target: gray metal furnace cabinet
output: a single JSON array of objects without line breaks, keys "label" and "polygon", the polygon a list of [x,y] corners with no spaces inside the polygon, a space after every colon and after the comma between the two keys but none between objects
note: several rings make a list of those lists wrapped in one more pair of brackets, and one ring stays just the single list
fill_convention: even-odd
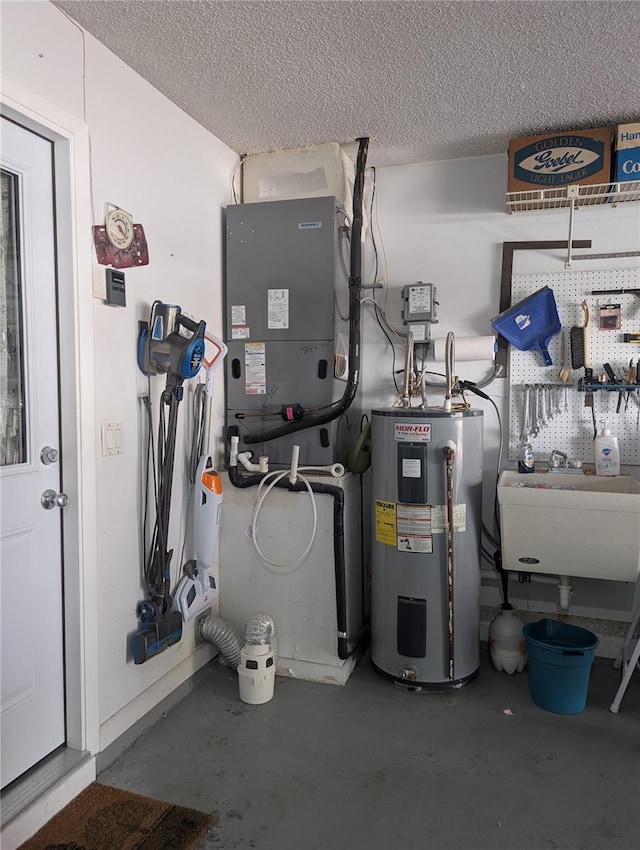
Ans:
[{"label": "gray metal furnace cabinet", "polygon": [[300,405],[306,410],[326,406],[342,395],[345,383],[334,380],[335,291],[342,289],[342,303],[348,303],[348,241],[340,228],[341,220],[334,197],[316,198],[233,205],[226,209],[225,341],[229,349],[225,364],[227,426],[237,426],[240,439],[240,450],[252,449],[255,457],[266,454],[274,465],[288,465],[294,443],[300,446],[300,463],[322,465],[340,460],[339,438],[347,427],[336,421],[272,440],[247,445],[243,438],[248,434],[263,434],[283,425],[282,408]]}]

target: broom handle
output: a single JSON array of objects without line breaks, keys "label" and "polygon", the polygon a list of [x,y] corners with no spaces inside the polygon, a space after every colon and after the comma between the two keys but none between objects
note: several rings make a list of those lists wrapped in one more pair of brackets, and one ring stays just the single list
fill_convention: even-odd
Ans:
[{"label": "broom handle", "polygon": [[589,309],[586,301],[582,301],[582,307],[584,314],[583,339],[584,355],[584,366],[585,370],[590,368],[589,339],[588,327],[589,325]]}]

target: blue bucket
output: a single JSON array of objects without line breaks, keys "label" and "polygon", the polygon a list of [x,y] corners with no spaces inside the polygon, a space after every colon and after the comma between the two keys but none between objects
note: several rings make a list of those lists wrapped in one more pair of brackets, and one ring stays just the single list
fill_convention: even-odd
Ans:
[{"label": "blue bucket", "polygon": [[546,365],[553,365],[548,350],[548,344],[552,337],[560,331],[561,326],[553,290],[545,286],[491,320],[492,327],[518,349],[524,351],[535,349],[541,353]]},{"label": "blue bucket", "polygon": [[585,629],[550,619],[544,619],[524,626],[523,631],[529,658],[528,677],[531,696],[534,703],[547,711],[562,714],[574,714],[582,712],[585,708],[592,664],[599,641],[596,635]]}]

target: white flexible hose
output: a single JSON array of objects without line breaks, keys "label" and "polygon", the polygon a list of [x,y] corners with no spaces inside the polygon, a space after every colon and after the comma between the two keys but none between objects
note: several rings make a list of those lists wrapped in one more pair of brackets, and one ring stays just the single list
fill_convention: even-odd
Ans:
[{"label": "white flexible hose", "polygon": [[[279,573],[284,570],[293,572],[299,567],[307,556],[314,542],[317,528],[317,512],[314,494],[307,478],[300,474],[300,469],[298,469],[297,478],[304,483],[311,501],[313,519],[312,530],[309,541],[303,552],[289,563],[281,563],[267,558],[260,548],[257,540],[258,534],[258,520],[261,508],[269,494],[281,479],[290,475],[291,470],[286,470],[279,472],[273,472],[263,478],[258,487],[258,492],[252,515],[250,526],[250,532],[254,548],[256,552],[264,564],[276,568]],[[263,488],[269,478],[273,479],[262,493]]]}]

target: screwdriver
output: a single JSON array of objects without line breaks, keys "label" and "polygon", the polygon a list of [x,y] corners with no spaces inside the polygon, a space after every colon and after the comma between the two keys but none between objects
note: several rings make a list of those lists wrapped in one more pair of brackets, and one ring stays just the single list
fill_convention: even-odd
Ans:
[{"label": "screwdriver", "polygon": [[[611,383],[618,384],[619,382],[615,375],[611,366],[609,363],[604,363],[603,367]],[[617,405],[616,412],[619,413],[620,411],[622,399],[622,391],[619,391],[618,403]]]},{"label": "screwdriver", "polygon": [[[627,375],[627,384],[630,385],[635,383],[636,377],[636,372],[635,368],[633,364],[633,358],[629,362],[629,367]],[[625,400],[625,405],[624,410],[627,411],[631,390],[627,389]]]}]

